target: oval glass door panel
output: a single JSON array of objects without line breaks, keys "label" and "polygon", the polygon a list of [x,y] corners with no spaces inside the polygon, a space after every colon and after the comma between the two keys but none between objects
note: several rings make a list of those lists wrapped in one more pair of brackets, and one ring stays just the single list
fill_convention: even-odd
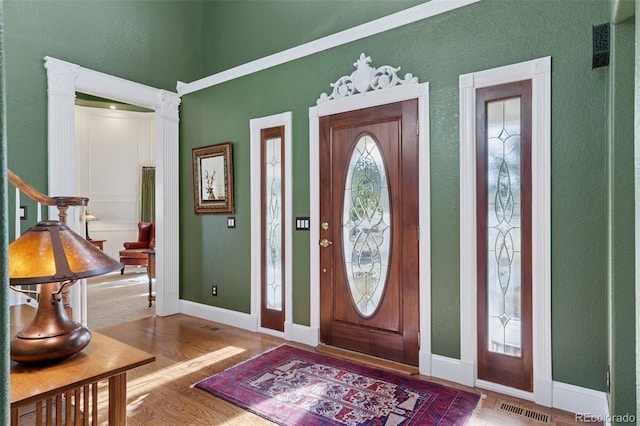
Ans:
[{"label": "oval glass door panel", "polygon": [[389,203],[390,198],[386,172],[380,148],[371,136],[366,135],[359,137],[350,160],[345,185],[342,219],[344,261],[352,300],[359,314],[365,317],[371,317],[380,305],[386,284],[390,253],[391,221]]}]

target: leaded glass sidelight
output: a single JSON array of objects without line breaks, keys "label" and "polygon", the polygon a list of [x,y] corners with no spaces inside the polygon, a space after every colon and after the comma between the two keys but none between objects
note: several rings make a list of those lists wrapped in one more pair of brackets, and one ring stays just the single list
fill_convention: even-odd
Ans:
[{"label": "leaded glass sidelight", "polygon": [[369,134],[360,137],[356,144],[349,163],[344,194],[344,203],[342,217],[344,258],[351,297],[358,312],[365,317],[371,316],[376,310],[382,299],[382,295],[386,284],[390,253],[391,216],[389,204],[390,197],[385,167],[379,146]]},{"label": "leaded glass sidelight", "polygon": [[504,100],[489,102],[487,106],[487,201],[487,237],[487,277],[488,299],[487,303],[488,321],[488,347],[490,351],[518,357],[521,355],[521,270],[521,146],[520,142],[521,126],[521,98],[511,98]]},{"label": "leaded glass sidelight", "polygon": [[264,140],[264,188],[264,212],[265,220],[264,233],[265,248],[264,252],[265,276],[264,288],[266,293],[266,308],[278,311],[282,310],[282,288],[283,284],[282,261],[282,216],[282,178],[281,173],[282,167],[281,138],[273,138]]}]

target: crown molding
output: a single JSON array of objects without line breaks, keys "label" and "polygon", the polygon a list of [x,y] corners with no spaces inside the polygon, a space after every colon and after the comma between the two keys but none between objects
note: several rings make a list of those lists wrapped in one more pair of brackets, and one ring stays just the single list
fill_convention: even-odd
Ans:
[{"label": "crown molding", "polygon": [[424,3],[369,22],[283,51],[203,78],[190,83],[177,82],[177,91],[180,96],[191,93],[279,65],[333,48],[348,43],[393,29],[437,15],[481,1],[482,0],[432,0]]}]

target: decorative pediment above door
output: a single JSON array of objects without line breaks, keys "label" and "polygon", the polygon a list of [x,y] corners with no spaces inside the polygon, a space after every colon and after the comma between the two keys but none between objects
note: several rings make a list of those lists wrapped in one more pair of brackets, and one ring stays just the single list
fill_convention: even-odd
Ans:
[{"label": "decorative pediment above door", "polygon": [[362,94],[368,91],[373,91],[391,88],[396,86],[405,85],[418,84],[418,78],[409,73],[405,74],[404,78],[400,78],[397,73],[401,68],[387,65],[377,68],[371,67],[372,58],[362,53],[359,58],[353,65],[357,68],[351,74],[341,77],[334,83],[329,84],[333,89],[331,94],[322,93],[320,97],[316,102],[318,105],[326,101],[335,100],[358,94]]}]

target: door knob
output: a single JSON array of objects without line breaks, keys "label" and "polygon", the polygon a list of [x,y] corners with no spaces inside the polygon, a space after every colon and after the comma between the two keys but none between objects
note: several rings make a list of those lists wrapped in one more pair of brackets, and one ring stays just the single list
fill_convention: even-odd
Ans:
[{"label": "door knob", "polygon": [[319,243],[319,245],[325,248],[332,244],[332,242],[327,239],[322,239]]}]

